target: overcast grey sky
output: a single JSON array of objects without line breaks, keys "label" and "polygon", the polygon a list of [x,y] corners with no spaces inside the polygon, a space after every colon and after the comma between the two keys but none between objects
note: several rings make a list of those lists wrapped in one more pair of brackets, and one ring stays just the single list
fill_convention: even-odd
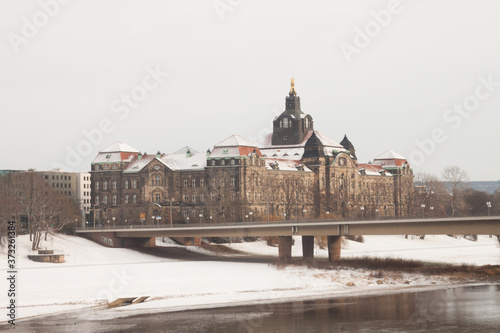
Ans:
[{"label": "overcast grey sky", "polygon": [[0,0],[0,169],[51,169],[59,165],[67,171],[86,171],[99,150],[118,140],[148,153],[173,152],[188,145],[202,152],[234,133],[255,141],[271,130],[273,118],[284,110],[284,99],[289,90],[290,76],[294,76],[303,111],[312,115],[316,129],[339,143],[346,133],[354,145],[360,162],[368,162],[389,148],[409,158],[416,172],[426,171],[439,175],[447,165],[458,165],[468,172],[471,180],[500,180],[500,162],[500,2],[494,0],[462,1],[390,1],[204,0],[178,1],[122,0],[97,1],[65,0],[14,1]]}]

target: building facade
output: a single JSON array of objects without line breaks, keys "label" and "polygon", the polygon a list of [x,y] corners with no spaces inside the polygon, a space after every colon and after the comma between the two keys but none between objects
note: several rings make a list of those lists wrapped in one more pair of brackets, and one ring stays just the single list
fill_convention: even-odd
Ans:
[{"label": "building facade", "polygon": [[85,215],[90,214],[91,202],[91,184],[90,173],[65,172],[60,169],[56,169],[48,171],[39,171],[32,169],[28,170],[0,170],[0,178],[3,178],[3,182],[5,186],[8,186],[9,180],[9,175],[13,174],[32,173],[44,180],[53,190],[58,192],[62,196],[77,204],[82,214],[82,221],[85,221]]},{"label": "building facade", "polygon": [[99,152],[91,165],[92,199],[95,223],[103,225],[114,223],[127,224],[147,223],[213,223],[229,221],[301,219],[324,217],[339,218],[406,216],[407,208],[413,193],[413,172],[407,160],[402,156],[390,150],[377,157],[370,163],[358,163],[354,146],[346,136],[338,143],[315,130],[312,116],[303,112],[292,78],[291,90],[285,100],[285,111],[273,120],[273,133],[261,144],[255,144],[237,135],[229,137],[205,152],[199,152],[188,146],[174,153],[144,154],[122,142],[116,142]]}]

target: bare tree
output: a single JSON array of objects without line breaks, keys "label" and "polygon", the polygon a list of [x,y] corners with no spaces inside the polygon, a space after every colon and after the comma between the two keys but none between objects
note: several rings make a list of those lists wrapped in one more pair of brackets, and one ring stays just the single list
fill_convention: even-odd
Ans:
[{"label": "bare tree", "polygon": [[449,166],[444,169],[442,175],[443,179],[447,182],[448,187],[450,191],[450,198],[449,200],[451,216],[453,217],[464,208],[464,202],[462,196],[466,181],[468,181],[468,176],[466,171],[462,170],[457,166]]},{"label": "bare tree", "polygon": [[300,177],[291,177],[284,177],[280,183],[279,190],[281,197],[281,201],[284,207],[284,214],[285,212],[288,219],[295,218],[300,218],[301,215],[304,208],[306,188],[303,181]]},{"label": "bare tree", "polygon": [[423,173],[416,174],[415,180],[415,184],[423,190],[418,191],[417,206],[419,202],[421,204],[425,204],[425,209],[433,216],[441,216],[445,215],[445,205],[447,201],[447,198],[449,195],[445,185],[438,177],[429,173]]},{"label": "bare tree", "polygon": [[46,234],[51,231],[58,231],[71,224],[79,217],[78,209],[76,203],[72,202],[55,190],[49,187],[47,183],[34,173],[28,172],[12,175],[10,182],[13,190],[14,203],[10,205],[10,215],[18,217],[22,215],[26,217],[28,222],[28,230],[32,244],[32,250],[36,250],[39,246],[43,232]]}]

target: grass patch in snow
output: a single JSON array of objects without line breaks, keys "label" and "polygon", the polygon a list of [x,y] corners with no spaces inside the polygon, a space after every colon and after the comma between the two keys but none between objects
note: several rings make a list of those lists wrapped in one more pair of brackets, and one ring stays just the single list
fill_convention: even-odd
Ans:
[{"label": "grass patch in snow", "polygon": [[317,260],[295,260],[289,263],[281,262],[275,262],[276,267],[281,269],[287,266],[294,266],[305,267],[313,269],[336,270],[350,269],[371,270],[371,276],[376,277],[382,277],[389,272],[407,273],[438,276],[445,276],[459,280],[490,282],[496,282],[500,281],[500,265],[489,265],[479,266],[464,264],[458,265],[431,263],[415,260],[410,260],[390,258],[382,258],[365,256],[357,258],[347,258],[333,262]]}]

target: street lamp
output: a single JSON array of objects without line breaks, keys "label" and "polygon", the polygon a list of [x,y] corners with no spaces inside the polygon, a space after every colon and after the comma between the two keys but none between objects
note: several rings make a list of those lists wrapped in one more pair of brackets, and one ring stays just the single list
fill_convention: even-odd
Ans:
[{"label": "street lamp", "polygon": [[307,211],[306,209],[303,209],[302,213],[303,211],[303,217],[305,220],[305,215]]},{"label": "street lamp", "polygon": [[151,216],[153,224],[154,227],[155,223],[155,216],[153,216],[155,215]]},{"label": "street lamp", "polygon": [[115,219],[117,218],[113,217],[112,216],[113,226],[115,229]]},{"label": "street lamp", "polygon": [[284,214],[284,220],[286,220],[286,218],[287,214],[285,212]]},{"label": "street lamp", "polygon": [[379,219],[379,209],[378,208],[374,211],[376,211],[376,218]]},{"label": "street lamp", "polygon": [[86,221],[85,224],[86,222],[86,229],[88,229],[88,223],[90,222]]},{"label": "street lamp", "polygon": [[429,208],[431,212],[430,213],[431,216],[433,216],[433,213],[432,215],[434,208],[435,207],[431,206]]},{"label": "street lamp", "polygon": [[200,225],[201,227],[202,219],[203,215],[200,213],[199,216],[200,221]]},{"label": "street lamp", "polygon": [[210,214],[210,217],[209,215],[210,223],[214,222],[212,220],[212,216]]},{"label": "street lamp", "polygon": [[161,216],[157,216],[158,226],[159,228],[161,221]]},{"label": "street lamp", "polygon": [[329,213],[331,212],[327,211],[326,210],[327,220],[329,217]]},{"label": "street lamp", "polygon": [[365,207],[363,206],[360,207],[360,208],[362,215],[362,221],[364,218],[364,211]]},{"label": "street lamp", "polygon": [[110,228],[110,223],[109,225],[110,221],[108,220],[107,219],[108,229]]},{"label": "street lamp", "polygon": [[248,214],[246,214],[245,216],[245,220],[246,222],[248,218]]},{"label": "street lamp", "polygon": [[171,198],[170,201],[170,227],[174,226],[173,225],[172,210],[172,204],[174,200],[174,198]]},{"label": "street lamp", "polygon": [[253,212],[251,211],[249,212],[250,218],[250,222],[252,222],[252,220]]},{"label": "street lamp", "polygon": [[189,224],[189,217],[190,216],[186,217],[187,224]]},{"label": "street lamp", "polygon": [[488,210],[488,216],[490,216],[490,212],[492,205],[491,207],[491,202],[487,201],[489,202],[486,202],[486,203]]},{"label": "street lamp", "polygon": [[422,218],[426,217],[425,216],[424,214],[425,212],[425,204],[421,204],[422,212]]}]

